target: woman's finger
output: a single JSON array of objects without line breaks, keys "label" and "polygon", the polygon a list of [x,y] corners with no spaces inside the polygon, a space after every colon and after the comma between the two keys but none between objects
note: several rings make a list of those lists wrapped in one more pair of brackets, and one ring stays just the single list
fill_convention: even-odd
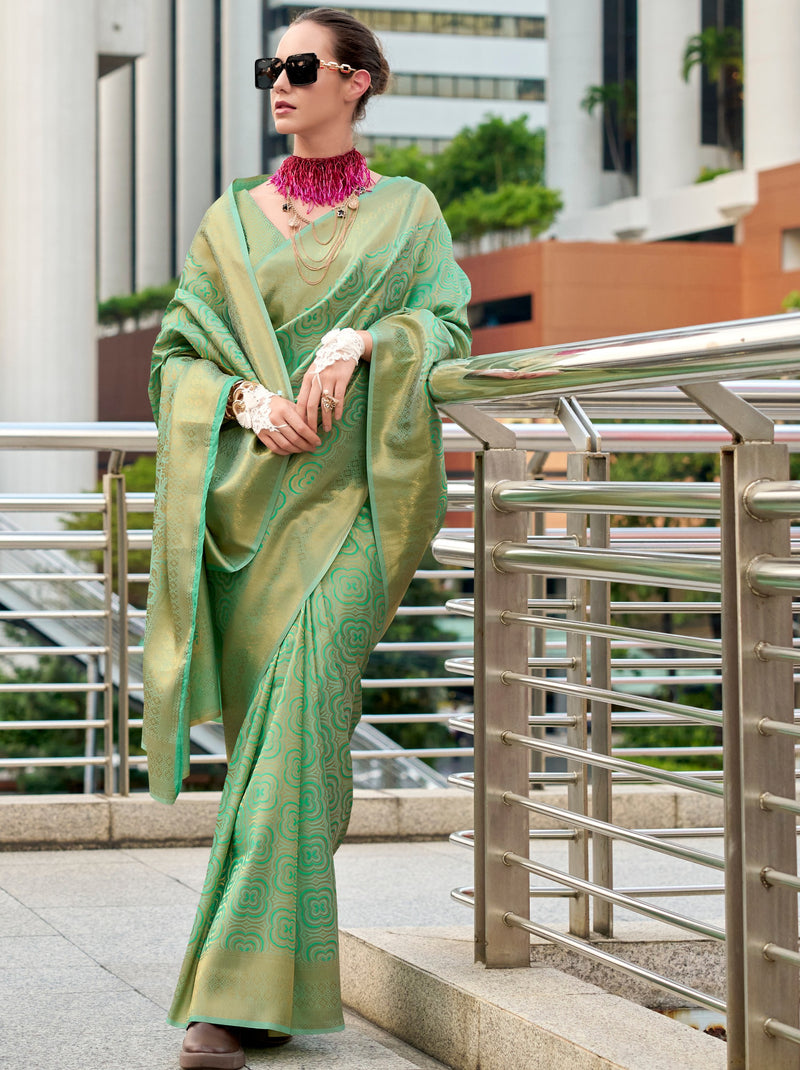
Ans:
[{"label": "woman's finger", "polygon": [[338,398],[332,389],[323,389],[320,401],[320,405],[323,429],[327,432],[331,431],[334,416],[338,419],[340,418],[342,409],[342,398]]},{"label": "woman's finger", "polygon": [[308,393],[304,412],[308,426],[315,429],[318,425],[319,417],[319,408],[321,393],[320,387],[316,382],[312,382]]},{"label": "woman's finger", "polygon": [[286,427],[281,429],[288,441],[305,449],[315,449],[320,445],[321,441],[315,429],[309,427],[300,412],[293,410],[286,415]]}]

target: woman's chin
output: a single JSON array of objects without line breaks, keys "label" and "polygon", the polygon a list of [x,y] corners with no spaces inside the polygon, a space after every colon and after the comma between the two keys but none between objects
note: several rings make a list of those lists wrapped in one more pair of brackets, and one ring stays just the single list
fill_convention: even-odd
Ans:
[{"label": "woman's chin", "polygon": [[292,134],[296,132],[296,125],[294,121],[294,112],[278,114],[273,115],[273,120],[275,127],[277,133],[287,135]]}]

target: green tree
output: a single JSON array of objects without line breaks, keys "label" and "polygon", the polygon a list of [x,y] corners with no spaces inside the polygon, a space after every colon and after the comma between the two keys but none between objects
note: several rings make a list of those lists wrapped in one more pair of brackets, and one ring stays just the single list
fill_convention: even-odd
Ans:
[{"label": "green tree", "polygon": [[628,79],[624,84],[612,83],[588,86],[581,102],[581,108],[591,116],[598,107],[602,108],[604,132],[616,173],[623,179],[626,173],[625,158],[626,145],[632,145],[636,136],[637,110],[636,85],[634,81]]},{"label": "green tree", "polygon": [[[54,690],[19,692],[3,692],[0,696],[0,721],[78,720],[86,718],[86,695],[81,693],[64,693],[55,689],[58,684],[73,684],[86,681],[85,670],[71,659],[62,656],[48,655],[37,658],[37,665],[20,665],[0,673],[0,683],[24,686],[34,684],[52,685]],[[85,731],[81,729],[9,729],[1,731],[0,738],[4,755],[10,758],[69,757],[85,754]],[[79,792],[83,790],[83,766],[65,767],[22,767],[16,774],[16,787],[19,792],[42,793]],[[96,790],[102,790],[103,770],[98,767],[96,771]],[[97,748],[102,747],[102,733],[98,732]]]},{"label": "green tree", "polygon": [[516,229],[527,225],[535,236],[551,225],[562,205],[559,193],[544,186],[545,135],[543,130],[529,131],[525,115],[508,122],[497,116],[488,115],[477,127],[460,129],[446,150],[435,156],[426,156],[416,147],[394,149],[378,146],[369,163],[375,170],[385,175],[406,175],[428,185],[437,197],[453,236],[457,239],[476,238],[490,231]]},{"label": "green tree", "polygon": [[135,319],[152,312],[163,312],[173,297],[178,281],[174,279],[160,286],[148,288],[138,293],[127,295],[114,296],[98,304],[97,316],[99,323],[110,324],[115,323],[121,326],[128,319]]},{"label": "green tree", "polygon": [[782,311],[787,312],[791,312],[800,310],[800,290],[792,290],[782,299]]},{"label": "green tree", "polygon": [[[610,476],[616,481],[653,483],[664,482],[713,482],[719,479],[719,457],[714,453],[651,453],[614,455]],[[686,726],[676,722],[673,726],[627,726],[620,730],[621,745],[626,747],[715,746],[721,742],[721,730],[709,725]],[[720,685],[695,684],[676,675],[676,685],[658,688],[654,697],[704,709],[720,709]],[[626,584],[612,584],[613,600],[640,602],[648,599],[666,602],[683,596],[673,589],[648,587]],[[652,758],[648,756],[631,760],[669,769],[720,769],[720,756],[698,754],[694,756]],[[668,634],[676,625],[702,629],[719,638],[719,616],[715,613],[710,613],[704,621],[702,613],[692,613],[684,618],[665,611],[658,630]],[[614,526],[682,526],[686,522],[680,517],[647,517],[617,516],[613,518]],[[651,612],[619,614],[614,622],[627,626],[655,630],[656,622]],[[650,656],[680,656],[673,647],[665,645],[662,651],[649,650]],[[693,597],[696,601],[710,600],[713,595],[694,592]],[[707,520],[700,523],[710,526],[715,521]]]},{"label": "green tree", "polygon": [[544,181],[545,135],[542,129],[532,131],[527,128],[527,116],[522,115],[508,122],[497,116],[488,115],[484,121],[474,128],[464,127],[458,132],[450,143],[432,162],[432,188],[443,208],[476,189],[486,192],[494,191],[505,185],[522,183],[538,185]]},{"label": "green tree", "polygon": [[405,176],[429,186],[432,186],[432,174],[433,170],[432,157],[422,153],[417,145],[399,148],[378,144],[370,160],[370,167],[381,175],[390,176]]},{"label": "green tree", "polygon": [[[155,487],[155,455],[142,455],[133,463],[124,467],[126,482],[126,491],[132,493],[153,492]],[[102,529],[102,518],[96,513],[73,514],[64,524],[70,530],[92,531]],[[132,550],[128,556],[128,572],[146,574],[149,569],[149,550]],[[133,511],[128,514],[128,529],[149,529],[152,525],[152,511],[138,513]],[[129,602],[142,609],[146,603],[146,584],[131,584],[129,590]],[[89,551],[86,556],[98,569],[102,569],[102,551]],[[115,571],[117,567],[116,546],[115,538],[113,548]],[[94,487],[98,491],[102,490],[102,479]],[[116,521],[115,513],[112,521]]]},{"label": "green tree", "polygon": [[741,127],[743,76],[743,53],[742,34],[737,28],[709,26],[700,33],[689,38],[685,48],[682,63],[682,77],[687,83],[694,66],[703,66],[708,82],[716,86],[717,100],[718,129],[722,146],[730,153],[740,155],[742,150]]},{"label": "green tree", "polygon": [[[418,714],[435,712],[449,696],[445,688],[419,688],[411,686],[403,688],[366,688],[363,692],[363,715]],[[383,679],[422,678],[443,673],[442,662],[444,655],[409,652],[374,652],[364,676]],[[422,723],[380,724],[376,726],[404,748],[441,747],[456,745],[446,724]],[[456,633],[441,627],[437,618],[429,616],[403,615],[395,617],[383,638],[388,642],[446,641],[457,638]],[[413,581],[403,601],[404,606],[421,606],[440,605],[446,597],[441,582],[418,579]],[[436,565],[429,550],[421,567],[430,568]],[[436,765],[435,759],[428,764]]]},{"label": "green tree", "polygon": [[491,231],[529,227],[532,238],[547,229],[552,223],[563,205],[561,197],[557,191],[538,185],[520,183],[516,184],[505,184],[496,190],[488,192],[476,188],[448,205],[444,209],[445,219],[454,239],[475,239]]}]

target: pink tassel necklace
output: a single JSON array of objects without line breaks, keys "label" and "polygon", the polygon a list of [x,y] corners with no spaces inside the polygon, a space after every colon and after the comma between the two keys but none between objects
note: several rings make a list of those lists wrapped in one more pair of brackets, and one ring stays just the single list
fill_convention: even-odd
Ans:
[{"label": "pink tassel necklace", "polygon": [[[341,156],[327,158],[287,157],[269,181],[285,198],[281,209],[288,214],[292,246],[299,275],[308,285],[317,285],[325,279],[333,262],[343,245],[356,218],[360,194],[369,190],[372,185],[370,170],[363,155],[354,148]],[[300,202],[310,211],[315,206],[331,206],[334,210],[334,224],[332,232],[326,237],[319,236],[315,223],[300,213],[295,204]],[[320,259],[299,248],[296,233],[310,224],[309,230],[316,246],[325,250]]]},{"label": "pink tassel necklace", "polygon": [[285,159],[276,173],[271,177],[270,182],[284,196],[295,202],[301,203],[310,209],[314,206],[335,206],[346,200],[354,193],[370,189],[372,182],[366,158],[354,148],[341,156],[325,158],[305,158],[292,155]]}]

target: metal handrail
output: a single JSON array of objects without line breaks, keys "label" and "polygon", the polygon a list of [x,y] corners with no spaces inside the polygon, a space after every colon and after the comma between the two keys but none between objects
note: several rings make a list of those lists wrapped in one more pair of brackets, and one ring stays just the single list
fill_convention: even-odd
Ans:
[{"label": "metal handrail", "polygon": [[[727,324],[478,358],[435,369],[430,379],[437,399],[484,443],[474,482],[453,489],[460,506],[476,509],[475,538],[448,533],[436,541],[435,554],[444,565],[475,565],[476,598],[451,600],[449,609],[476,620],[475,657],[449,659],[451,670],[476,673],[476,716],[453,722],[476,736],[476,777],[459,781],[476,791],[475,890],[457,889],[454,898],[474,905],[478,956],[490,965],[526,964],[529,932],[703,1005],[725,1010],[723,1001],[597,948],[589,938],[591,909],[596,932],[612,935],[613,903],[683,928],[687,920],[640,901],[654,889],[622,890],[613,883],[612,843],[640,833],[614,825],[612,785],[621,776],[663,781],[726,800],[726,901],[728,952],[729,1065],[754,1069],[796,1066],[798,978],[763,966],[770,960],[796,968],[797,903],[793,897],[800,888],[795,852],[795,753],[800,733],[791,690],[800,653],[791,640],[792,600],[800,589],[800,557],[790,554],[790,522],[800,516],[800,484],[789,480],[786,454],[769,443],[782,440],[775,419],[793,419],[785,400],[797,397],[797,383],[762,388],[760,412],[748,404],[746,384],[733,392],[720,383],[744,369],[780,375],[800,368],[800,316]],[[704,441],[723,447],[721,485],[625,485],[607,481],[609,441],[591,419],[622,411],[634,419],[643,394],[666,419],[694,404],[727,430]],[[611,661],[612,646],[657,645],[680,653],[682,642],[715,655],[716,673],[698,677],[723,690],[722,712],[630,692]],[[654,719],[676,726],[694,720],[725,726],[725,773],[677,773],[631,762],[633,756],[698,754],[695,747],[613,747],[610,730],[620,722],[619,706],[630,706],[632,723]],[[638,609],[607,597],[611,581],[720,593],[721,601],[686,609],[693,613],[723,610],[722,637],[676,637],[614,620],[613,614]],[[507,431],[494,433],[487,415],[530,419],[532,414],[558,415],[573,445],[565,483],[525,479],[524,460],[514,461]],[[564,783],[569,801],[558,817],[567,826],[569,867],[562,871],[527,857],[529,785]],[[614,514],[697,517],[720,524],[682,540],[669,533],[612,532]],[[536,889],[537,898],[551,893],[569,902],[569,935],[529,920],[530,889],[518,879],[528,871],[548,879],[555,889]],[[546,517],[555,511],[566,513],[566,532],[581,545],[544,548],[541,538],[555,534]],[[567,585],[557,613],[535,594],[554,575]],[[543,714],[545,696],[563,695],[566,714]],[[543,754],[566,759],[567,773],[550,773],[541,762]],[[566,663],[548,658],[554,632],[566,646]],[[717,927],[688,919],[688,926],[707,936],[722,936]],[[535,516],[534,541],[520,528],[517,516]],[[686,679],[650,672],[645,679],[679,685]],[[587,775],[592,768],[592,817],[587,814]],[[566,742],[545,740],[546,729],[566,732]],[[516,750],[539,756],[533,773]],[[674,612],[662,596],[648,612]],[[587,836],[591,835],[594,876],[589,880]],[[668,395],[667,383],[680,387],[686,401]],[[721,745],[701,748],[708,757],[721,755]],[[534,708],[528,714],[524,694],[533,692]],[[679,673],[685,657],[670,659]],[[483,414],[472,418],[467,400]]]},{"label": "metal handrail", "polygon": [[566,395],[606,392],[611,388],[680,385],[692,383],[718,382],[738,376],[770,375],[776,378],[800,370],[800,313],[712,324],[469,358],[465,360],[442,362],[432,369],[429,379],[432,395],[441,404],[469,401],[484,405],[496,398],[505,401],[522,396],[541,402],[556,403]]}]

